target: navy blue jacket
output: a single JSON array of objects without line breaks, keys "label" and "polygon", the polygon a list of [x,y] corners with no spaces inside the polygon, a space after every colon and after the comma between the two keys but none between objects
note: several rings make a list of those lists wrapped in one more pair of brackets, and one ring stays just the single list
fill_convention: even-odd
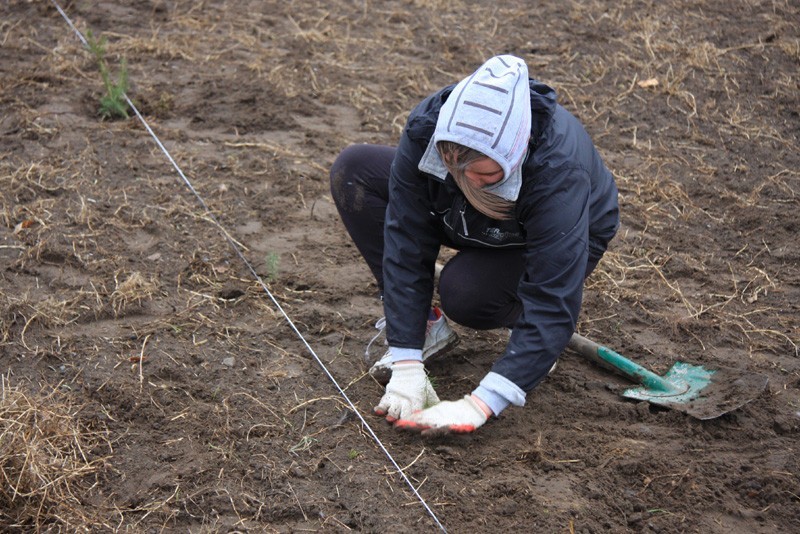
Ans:
[{"label": "navy blue jacket", "polygon": [[599,260],[620,224],[615,182],[580,122],[559,104],[552,88],[531,79],[532,129],[528,155],[523,167],[523,182],[511,221],[498,221],[485,216],[470,206],[449,174],[444,181],[417,168],[433,134],[440,108],[455,86],[448,86],[425,99],[411,112],[391,168],[383,266],[385,311],[389,346],[418,349],[423,346],[428,312],[433,293],[434,268],[441,243],[459,249],[466,247],[523,247],[526,267],[518,289],[523,308],[506,349],[492,369],[526,391],[536,387],[563,350],[574,332],[581,304],[585,271],[588,259]]}]

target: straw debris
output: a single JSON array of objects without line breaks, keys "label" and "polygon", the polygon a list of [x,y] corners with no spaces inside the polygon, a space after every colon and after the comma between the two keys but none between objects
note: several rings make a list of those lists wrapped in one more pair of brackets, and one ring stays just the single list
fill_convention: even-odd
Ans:
[{"label": "straw debris", "polygon": [[109,466],[107,453],[112,450],[104,429],[91,430],[77,418],[78,411],[57,389],[28,394],[20,388],[11,385],[10,377],[3,375],[0,387],[0,475],[2,482],[0,493],[0,525],[1,529],[50,530],[84,528],[88,525],[103,525],[105,520],[99,516],[89,497],[99,477]]},{"label": "straw debris", "polygon": [[119,316],[130,306],[134,304],[139,305],[144,301],[151,299],[157,290],[157,285],[154,280],[145,278],[140,272],[133,272],[120,282],[118,275],[115,275],[115,283],[116,287],[110,296],[110,300],[115,316]]}]

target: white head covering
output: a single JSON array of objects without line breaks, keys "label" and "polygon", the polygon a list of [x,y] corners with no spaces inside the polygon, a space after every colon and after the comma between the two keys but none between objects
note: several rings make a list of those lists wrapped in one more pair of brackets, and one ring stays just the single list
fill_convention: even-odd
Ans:
[{"label": "white head covering", "polygon": [[432,174],[444,180],[448,171],[435,146],[440,141],[450,141],[477,150],[498,163],[504,171],[503,180],[483,189],[509,201],[516,201],[522,183],[521,168],[527,153],[531,127],[531,105],[527,66],[522,59],[509,55],[492,57],[470,76],[458,83],[441,108],[433,136],[418,166],[421,171]]}]

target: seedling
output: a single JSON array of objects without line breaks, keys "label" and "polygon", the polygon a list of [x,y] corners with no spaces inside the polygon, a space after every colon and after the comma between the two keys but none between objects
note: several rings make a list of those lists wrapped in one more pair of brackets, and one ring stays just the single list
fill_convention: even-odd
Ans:
[{"label": "seedling", "polygon": [[122,59],[116,82],[113,81],[105,56],[107,40],[103,36],[99,40],[95,39],[91,31],[87,31],[87,41],[90,51],[94,56],[98,64],[106,92],[100,99],[100,108],[99,112],[102,118],[106,119],[123,118],[128,119],[128,102],[126,96],[128,85],[128,74],[126,60]]},{"label": "seedling", "polygon": [[[426,395],[426,398],[422,409],[426,409],[431,407],[435,405],[437,403],[432,398]],[[430,383],[432,389],[435,391],[436,383],[435,379],[429,376],[428,378],[428,382]]]},{"label": "seedling", "polygon": [[266,259],[267,279],[270,283],[274,282],[277,278],[279,271],[279,266],[280,256],[275,252],[271,252],[267,254]]}]

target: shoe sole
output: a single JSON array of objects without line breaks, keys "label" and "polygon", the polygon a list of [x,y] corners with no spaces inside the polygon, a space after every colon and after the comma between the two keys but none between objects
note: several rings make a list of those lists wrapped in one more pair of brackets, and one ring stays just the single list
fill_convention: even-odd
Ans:
[{"label": "shoe sole", "polygon": [[439,345],[435,345],[428,349],[429,355],[427,356],[423,355],[423,362],[431,361],[440,357],[448,353],[456,347],[460,342],[460,337],[456,334],[454,332],[452,336],[441,341]]},{"label": "shoe sole", "polygon": [[[453,336],[440,342],[441,348],[435,349],[436,346],[429,348],[430,355],[426,357],[423,354],[423,363],[432,361],[452,351],[461,341],[455,332]],[[390,367],[378,367],[372,366],[369,371],[370,376],[374,379],[381,385],[385,386],[390,380],[392,372]]]},{"label": "shoe sole", "polygon": [[379,383],[380,385],[385,386],[389,382],[392,373],[390,367],[372,367],[369,371],[369,375]]}]

